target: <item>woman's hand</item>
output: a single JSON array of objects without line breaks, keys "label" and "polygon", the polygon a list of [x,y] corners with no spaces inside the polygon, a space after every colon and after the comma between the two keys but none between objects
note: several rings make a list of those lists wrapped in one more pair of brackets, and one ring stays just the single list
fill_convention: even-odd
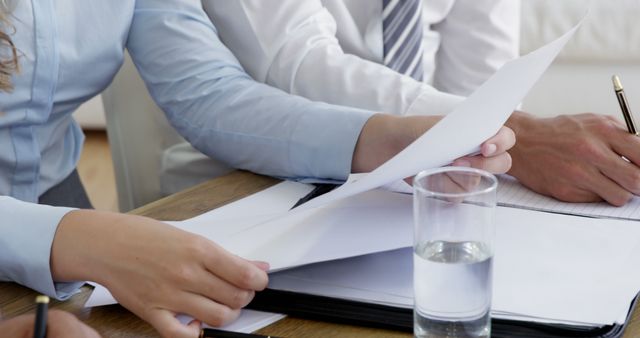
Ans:
[{"label": "woman's hand", "polygon": [[[397,116],[378,114],[370,118],[365,125],[357,142],[352,161],[352,173],[370,172],[397,154],[435,125],[443,117],[439,116]],[[507,151],[515,145],[515,134],[509,127],[502,127],[497,134],[482,144],[480,155],[463,157],[454,161],[453,165],[472,167],[485,170],[495,174],[507,172],[511,166],[511,158]]]},{"label": "woman's hand", "polygon": [[[49,310],[47,320],[47,338],[99,338],[100,336],[95,330],[78,320],[74,315],[60,310]],[[0,336],[4,337],[25,338],[33,338],[34,332],[35,314],[27,314],[4,320],[0,320]]]},{"label": "woman's hand", "polygon": [[267,274],[268,264],[247,261],[226,251],[211,241],[149,218],[103,212],[78,210],[67,214],[59,225],[52,249],[52,271],[55,281],[90,280],[104,285],[121,304],[152,325],[165,337],[198,337],[199,325],[183,326],[174,316],[178,313],[184,313],[212,326],[220,326],[234,320],[239,314],[240,309],[250,302],[256,291],[263,290],[268,282]]}]

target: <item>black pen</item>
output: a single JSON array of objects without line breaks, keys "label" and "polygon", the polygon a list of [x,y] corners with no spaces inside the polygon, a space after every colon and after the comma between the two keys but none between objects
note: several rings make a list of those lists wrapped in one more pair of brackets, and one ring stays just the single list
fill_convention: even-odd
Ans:
[{"label": "black pen", "polygon": [[338,186],[334,184],[315,184],[315,188],[309,193],[297,201],[296,204],[290,209],[293,209],[305,203],[314,198],[324,194],[334,189],[334,188]]},{"label": "black pen", "polygon": [[629,133],[633,134],[637,136],[639,135],[631,112],[629,106],[623,87],[619,78],[617,75],[614,75],[612,79],[613,80],[614,88],[616,95],[622,111],[623,116],[625,120]]},{"label": "black pen", "polygon": [[37,304],[35,321],[34,332],[34,338],[45,338],[47,334],[47,314],[49,299],[49,297],[42,295],[36,296],[36,304]]},{"label": "black pen", "polygon": [[201,329],[200,338],[278,338],[274,336],[267,336],[255,334],[240,333],[215,329],[207,328],[203,328],[205,329]]}]

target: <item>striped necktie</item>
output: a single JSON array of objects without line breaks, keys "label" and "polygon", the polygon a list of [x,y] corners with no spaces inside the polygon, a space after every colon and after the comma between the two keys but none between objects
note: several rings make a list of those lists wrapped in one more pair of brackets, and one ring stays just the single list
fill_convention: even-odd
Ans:
[{"label": "striped necktie", "polygon": [[384,57],[384,64],[388,67],[402,74],[408,75],[419,81],[423,80],[423,64],[422,60],[423,52],[422,40],[423,32],[422,18],[421,14],[422,6],[422,0],[383,0],[383,35]]}]

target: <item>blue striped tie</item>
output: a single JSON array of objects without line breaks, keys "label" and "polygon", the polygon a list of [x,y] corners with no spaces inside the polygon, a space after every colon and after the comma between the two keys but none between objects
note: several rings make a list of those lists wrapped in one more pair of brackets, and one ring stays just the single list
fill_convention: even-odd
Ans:
[{"label": "blue striped tie", "polygon": [[422,6],[422,0],[383,0],[383,35],[384,57],[384,64],[388,67],[402,74],[408,75],[419,81],[423,80],[423,61],[422,63],[423,49],[422,43],[423,29],[421,12]]}]

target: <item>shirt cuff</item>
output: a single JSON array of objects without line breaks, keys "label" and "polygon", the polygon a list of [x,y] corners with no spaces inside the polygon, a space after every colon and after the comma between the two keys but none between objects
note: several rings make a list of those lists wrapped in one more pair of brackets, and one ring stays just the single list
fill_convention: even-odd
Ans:
[{"label": "shirt cuff", "polygon": [[375,113],[358,109],[326,105],[321,114],[313,113],[303,114],[299,119],[293,132],[290,142],[289,161],[294,173],[308,173],[310,177],[325,179],[346,180],[351,171],[352,157],[358,139],[364,125],[370,117]]},{"label": "shirt cuff", "polygon": [[459,96],[438,91],[431,87],[424,85],[422,91],[406,111],[406,115],[446,115],[453,111],[458,105],[466,99],[465,97]]},{"label": "shirt cuff", "polygon": [[59,283],[54,283],[50,267],[51,249],[58,225],[66,214],[75,209],[39,205],[20,201],[10,197],[0,196],[0,214],[4,218],[0,224],[0,280],[15,282],[57,299],[64,300],[72,296],[85,282]]}]

